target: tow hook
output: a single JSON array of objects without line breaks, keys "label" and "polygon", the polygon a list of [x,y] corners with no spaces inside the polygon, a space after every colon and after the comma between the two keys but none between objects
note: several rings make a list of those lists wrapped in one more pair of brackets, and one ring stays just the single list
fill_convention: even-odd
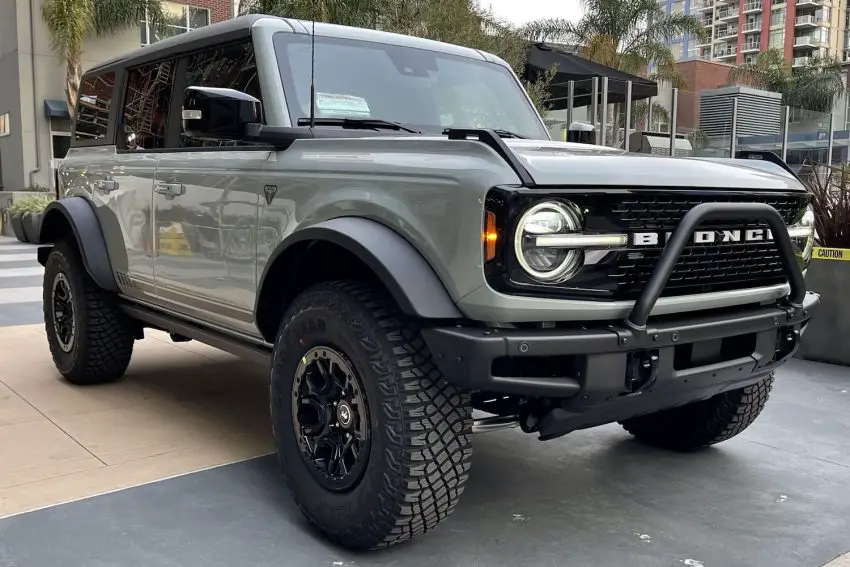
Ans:
[{"label": "tow hook", "polygon": [[773,362],[779,361],[785,358],[793,352],[799,342],[801,334],[798,328],[786,327],[777,334],[777,339]]},{"label": "tow hook", "polygon": [[637,393],[645,389],[653,383],[657,378],[659,359],[659,351],[656,349],[652,350],[636,351],[628,354],[624,394],[628,395]]}]

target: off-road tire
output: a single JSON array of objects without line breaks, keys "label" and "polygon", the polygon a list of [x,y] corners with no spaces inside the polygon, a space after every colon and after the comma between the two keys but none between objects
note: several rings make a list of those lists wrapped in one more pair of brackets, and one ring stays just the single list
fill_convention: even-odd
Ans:
[{"label": "off-road tire", "polygon": [[772,374],[756,384],[722,393],[708,399],[683,406],[631,419],[621,422],[624,429],[640,440],[649,444],[677,451],[687,452],[696,450],[731,439],[742,432],[754,422],[767,403],[774,379]]},{"label": "off-road tire", "polygon": [[[123,376],[131,359],[134,343],[133,321],[120,311],[114,294],[102,289],[92,280],[83,263],[75,242],[64,240],[54,246],[46,261],[43,289],[43,308],[46,333],[50,350],[57,369],[69,382],[78,385],[90,385],[114,382]],[[54,325],[53,295],[54,283],[58,277],[64,277],[70,287],[73,310],[74,340],[68,353],[61,347]]]},{"label": "off-road tire", "polygon": [[[403,315],[386,292],[377,287],[356,282],[331,282],[315,285],[296,298],[283,317],[275,343],[270,390],[271,411],[277,454],[286,483],[300,509],[312,524],[336,543],[353,550],[371,550],[398,544],[434,528],[453,512],[466,483],[471,463],[472,412],[470,396],[448,384],[433,361],[415,322]],[[300,449],[293,424],[292,396],[296,370],[304,353],[317,344],[338,349],[350,360],[363,386],[369,415],[371,448],[362,478],[347,492],[331,492],[316,481]]]}]

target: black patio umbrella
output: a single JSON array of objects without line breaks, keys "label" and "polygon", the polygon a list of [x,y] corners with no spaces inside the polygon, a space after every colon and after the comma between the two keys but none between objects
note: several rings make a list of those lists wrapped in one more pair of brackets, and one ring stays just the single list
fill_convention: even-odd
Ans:
[{"label": "black patio umbrella", "polygon": [[592,99],[592,77],[600,78],[599,86],[601,94],[601,77],[608,77],[608,103],[620,103],[625,101],[626,95],[627,81],[632,81],[632,101],[641,100],[658,95],[657,83],[648,79],[623,72],[580,57],[548,43],[535,43],[530,46],[526,61],[524,80],[534,81],[553,66],[557,66],[556,74],[550,84],[550,98],[549,102],[551,110],[561,110],[567,108],[568,81],[575,81],[573,108],[591,105]]}]

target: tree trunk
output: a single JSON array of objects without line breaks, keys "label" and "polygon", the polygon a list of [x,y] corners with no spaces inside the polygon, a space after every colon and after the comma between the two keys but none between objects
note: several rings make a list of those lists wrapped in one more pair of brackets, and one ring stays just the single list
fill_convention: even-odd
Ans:
[{"label": "tree trunk", "polygon": [[81,74],[81,64],[78,57],[69,56],[67,57],[66,82],[65,86],[66,102],[68,107],[69,117],[73,122],[75,116],[80,84]]}]

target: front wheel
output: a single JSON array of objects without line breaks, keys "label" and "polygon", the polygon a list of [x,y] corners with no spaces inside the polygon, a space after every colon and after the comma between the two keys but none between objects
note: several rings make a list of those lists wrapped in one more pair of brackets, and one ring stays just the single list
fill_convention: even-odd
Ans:
[{"label": "front wheel", "polygon": [[766,405],[775,378],[771,375],[756,384],[722,393],[705,400],[624,421],[621,424],[626,430],[640,440],[659,447],[680,451],[692,451],[725,441],[741,433],[753,423]]},{"label": "front wheel", "polygon": [[285,315],[276,340],[271,381],[271,411],[278,458],[286,481],[300,509],[312,523],[336,542],[351,549],[375,549],[401,543],[434,527],[452,513],[463,490],[470,469],[472,416],[469,395],[455,390],[440,374],[414,323],[406,318],[382,290],[356,282],[336,282],[316,285],[298,297]]}]

